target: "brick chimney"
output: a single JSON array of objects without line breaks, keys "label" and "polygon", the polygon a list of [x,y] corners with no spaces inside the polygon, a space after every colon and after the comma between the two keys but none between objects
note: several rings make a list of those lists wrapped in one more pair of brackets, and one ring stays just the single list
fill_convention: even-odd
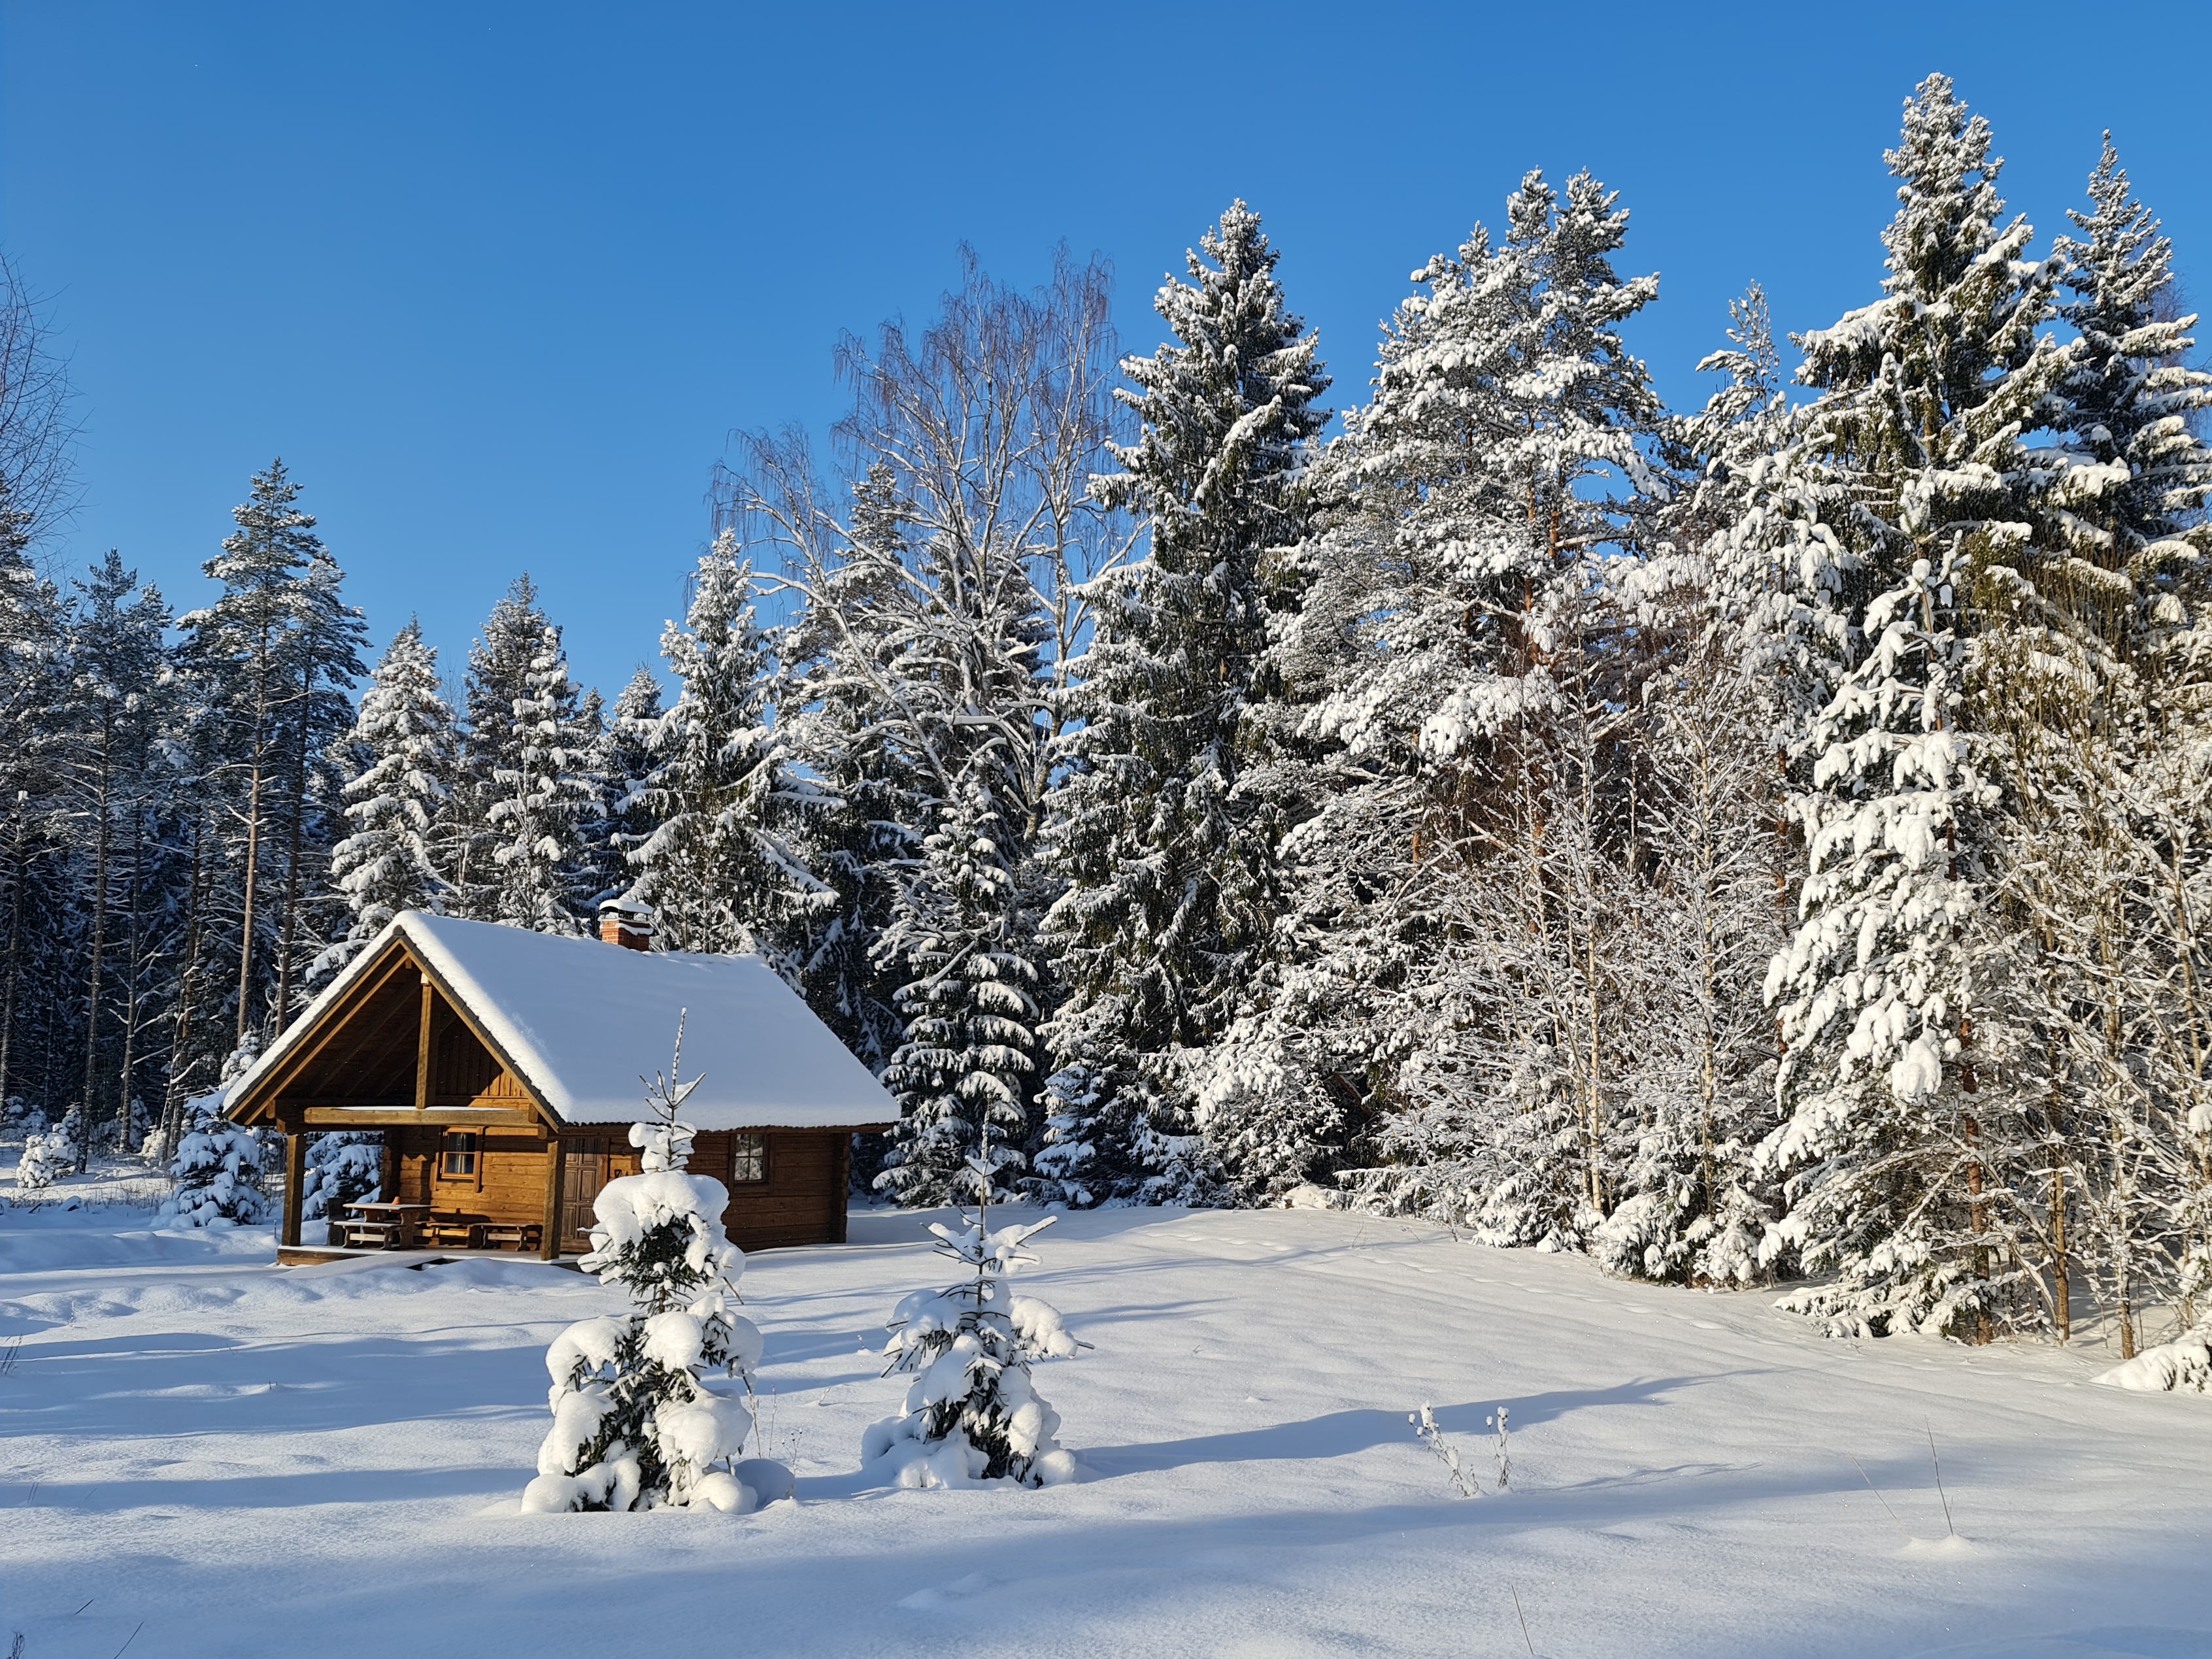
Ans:
[{"label": "brick chimney", "polygon": [[638,951],[652,951],[653,913],[650,907],[631,899],[617,898],[604,901],[599,909],[600,940]]}]

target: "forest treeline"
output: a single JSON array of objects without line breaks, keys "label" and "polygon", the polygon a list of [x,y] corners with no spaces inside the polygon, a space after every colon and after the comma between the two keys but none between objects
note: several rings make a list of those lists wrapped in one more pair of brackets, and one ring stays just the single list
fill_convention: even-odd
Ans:
[{"label": "forest treeline", "polygon": [[900,1098],[904,1118],[867,1176],[899,1200],[942,1202],[974,1156],[1030,1201],[1269,1203],[1310,1187],[1650,1278],[1723,1286],[1770,1282],[1837,1333],[2058,1334],[2094,1316],[2131,1352],[2152,1310],[2192,1323],[2212,1279],[2212,1022],[2195,918],[2212,904],[2209,375],[2192,368],[2166,244],[2107,143],[2064,234],[2044,242],[2002,200],[1990,131],[1940,75],[1918,87],[1887,162],[1900,202],[1861,309],[1778,344],[1756,287],[1735,305],[1703,409],[1668,410],[1620,331],[1659,292],[1626,256],[1628,211],[1596,179],[1526,176],[1501,219],[1415,272],[1361,399],[1339,399],[1255,212],[1234,204],[1156,298],[1166,343],[1122,360],[1104,264],[1066,257],[1033,292],[968,270],[933,320],[840,347],[851,406],[824,456],[796,428],[744,439],[717,477],[715,537],[661,654],[609,704],[580,686],[526,578],[493,611],[454,694],[414,623],[368,670],[362,624],[281,464],[256,477],[199,610],[179,616],[114,556],[64,589],[31,562],[49,477],[0,442],[7,465],[4,1094],[15,1117],[72,1118],[84,1148],[164,1133],[402,908],[580,933],[610,898],[651,904],[662,949],[763,951]]}]

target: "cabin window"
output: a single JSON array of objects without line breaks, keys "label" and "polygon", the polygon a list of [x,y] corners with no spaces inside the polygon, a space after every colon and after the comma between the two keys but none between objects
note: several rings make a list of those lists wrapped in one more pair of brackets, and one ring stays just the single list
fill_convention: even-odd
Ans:
[{"label": "cabin window", "polygon": [[768,1180],[767,1142],[765,1135],[738,1133],[732,1138],[732,1182],[733,1185],[763,1185]]},{"label": "cabin window", "polygon": [[476,1132],[451,1132],[445,1136],[441,1158],[441,1178],[453,1180],[464,1179],[473,1180],[478,1176],[479,1136]]}]

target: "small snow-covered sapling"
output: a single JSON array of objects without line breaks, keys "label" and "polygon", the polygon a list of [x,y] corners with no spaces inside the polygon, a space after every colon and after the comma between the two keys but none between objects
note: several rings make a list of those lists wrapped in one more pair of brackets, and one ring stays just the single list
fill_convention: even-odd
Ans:
[{"label": "small snow-covered sapling", "polygon": [[578,1265],[628,1291],[639,1311],[577,1322],[554,1341],[547,1356],[554,1423],[539,1451],[538,1476],[523,1492],[523,1511],[624,1510],[667,1506],[701,1506],[741,1513],[756,1507],[761,1492],[737,1473],[751,1419],[744,1404],[708,1387],[707,1374],[716,1370],[749,1382],[763,1351],[758,1329],[732,1309],[743,1255],[726,1239],[720,1219],[728,1195],[720,1183],[684,1170],[694,1131],[676,1112],[701,1079],[679,1085],[682,1018],[670,1075],[646,1082],[653,1117],[631,1130],[645,1171],[608,1182],[595,1200],[591,1251]]},{"label": "small snow-covered sapling", "polygon": [[1509,1490],[1510,1483],[1510,1465],[1508,1427],[1509,1410],[1501,1404],[1492,1417],[1486,1419],[1486,1426],[1494,1426],[1495,1435],[1494,1449],[1497,1463],[1497,1485],[1499,1491]]},{"label": "small snow-covered sapling", "polygon": [[1002,1280],[1035,1259],[1024,1244],[1057,1218],[991,1230],[987,1220],[992,1171],[987,1158],[970,1158],[967,1164],[981,1195],[972,1221],[963,1214],[961,1231],[932,1222],[936,1251],[968,1268],[968,1278],[944,1290],[915,1292],[901,1301],[887,1327],[892,1333],[886,1370],[915,1374],[898,1415],[872,1425],[864,1434],[863,1468],[879,1468],[903,1488],[956,1487],[1000,1480],[1035,1487],[1073,1480],[1079,1470],[1072,1454],[1057,1445],[1058,1414],[1034,1391],[1030,1370],[1039,1358],[1071,1356],[1084,1346],[1066,1331],[1057,1311],[1040,1300],[1012,1295]]}]

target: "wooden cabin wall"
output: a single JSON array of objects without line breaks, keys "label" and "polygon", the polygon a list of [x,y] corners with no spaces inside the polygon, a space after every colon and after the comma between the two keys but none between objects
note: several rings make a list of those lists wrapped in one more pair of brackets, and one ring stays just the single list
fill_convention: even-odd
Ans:
[{"label": "wooden cabin wall", "polygon": [[747,1250],[845,1241],[850,1137],[838,1131],[764,1131],[768,1145],[768,1179],[765,1184],[736,1184],[732,1176],[736,1134],[725,1132],[702,1133],[696,1140],[690,1169],[723,1182],[732,1195],[724,1214],[725,1230],[732,1243]]},{"label": "wooden cabin wall", "polygon": [[520,1082],[506,1071],[489,1048],[461,1022],[440,994],[434,999],[430,1073],[426,1103],[433,1107],[528,1107],[529,1096]]},{"label": "wooden cabin wall", "polygon": [[387,1194],[393,1202],[429,1204],[441,1212],[457,1211],[487,1220],[511,1223],[542,1223],[545,1212],[549,1159],[554,1145],[542,1130],[508,1127],[479,1130],[477,1177],[446,1177],[440,1170],[446,1130],[435,1125],[386,1130],[387,1144],[392,1147],[397,1189]]}]

